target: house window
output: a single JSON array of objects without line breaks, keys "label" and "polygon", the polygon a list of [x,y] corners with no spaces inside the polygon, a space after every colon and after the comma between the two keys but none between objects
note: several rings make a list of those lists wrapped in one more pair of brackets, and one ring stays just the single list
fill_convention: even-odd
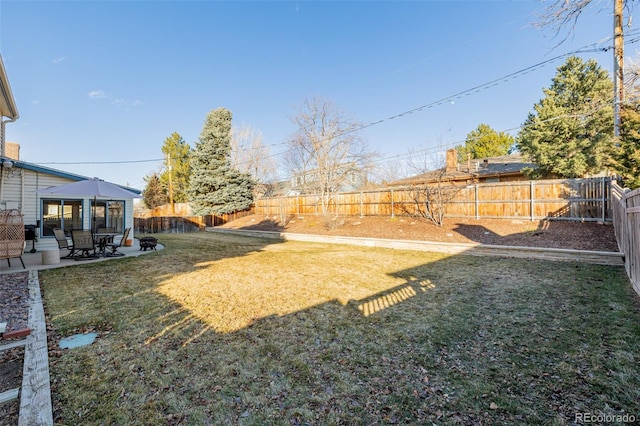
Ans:
[{"label": "house window", "polygon": [[45,199],[41,202],[43,203],[41,220],[42,224],[42,236],[54,236],[53,229],[58,228],[64,230],[67,234],[73,229],[83,229],[82,222],[82,200]]},{"label": "house window", "polygon": [[91,207],[92,214],[91,221],[91,226],[94,232],[97,232],[98,228],[110,228],[119,233],[123,232],[124,226],[124,201],[117,201],[91,200]]}]

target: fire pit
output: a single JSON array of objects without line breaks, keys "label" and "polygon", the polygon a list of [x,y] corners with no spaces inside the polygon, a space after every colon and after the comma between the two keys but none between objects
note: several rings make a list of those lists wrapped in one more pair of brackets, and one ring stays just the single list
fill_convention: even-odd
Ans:
[{"label": "fire pit", "polygon": [[140,246],[140,250],[146,251],[148,249],[156,250],[157,240],[155,237],[141,237],[139,241]]}]

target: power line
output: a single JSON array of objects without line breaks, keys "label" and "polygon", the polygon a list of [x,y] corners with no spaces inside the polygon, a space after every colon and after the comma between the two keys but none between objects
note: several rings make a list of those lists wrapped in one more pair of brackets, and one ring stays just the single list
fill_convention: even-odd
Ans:
[{"label": "power line", "polygon": [[[602,41],[584,46],[580,48],[554,57],[498,78],[435,101],[376,121],[353,128],[333,136],[335,138],[359,131],[399,118],[444,104],[478,92],[502,84],[543,67],[562,58],[581,53],[603,52],[608,50],[608,47],[593,47],[599,44],[601,45],[607,41],[610,41],[611,37]],[[278,153],[277,156],[281,155],[294,151],[290,149]],[[271,146],[285,145],[289,142],[282,142]],[[271,155],[268,157],[274,157],[277,155]]]},{"label": "power line", "polygon": [[[484,83],[440,99],[405,111],[385,118],[355,127],[333,136],[333,138],[339,137],[373,127],[386,122],[412,114],[436,107],[461,98],[502,84],[530,73],[560,59],[573,55],[582,53],[605,52],[611,49],[613,46],[603,44],[611,41],[612,37],[608,37],[600,41],[554,57]],[[43,162],[35,164],[48,165],[97,165],[120,164],[145,163],[164,161],[165,158],[155,159],[110,161],[53,162]],[[631,44],[640,40],[640,30],[635,30],[630,32],[631,36],[639,36],[630,40],[626,39],[625,44]],[[277,153],[268,155],[267,157],[277,157],[293,151],[293,149],[288,149]],[[269,145],[273,147],[289,144],[287,141]],[[252,147],[245,150],[253,150],[258,149],[258,147]],[[517,127],[509,130],[515,130],[520,127]],[[392,160],[395,157],[387,157]],[[405,156],[400,154],[398,157]]]},{"label": "power line", "polygon": [[64,162],[40,162],[34,164],[45,165],[98,165],[102,164],[106,165],[111,164],[122,164],[143,163],[156,162],[160,161],[164,161],[164,157],[160,159],[133,160],[108,161],[86,161]]},{"label": "power line", "polygon": [[[384,158],[373,162],[373,164],[379,164],[394,161],[401,161],[409,159],[418,155],[435,154],[453,148],[466,142],[481,138],[483,136],[479,136],[475,138],[466,138],[463,140],[453,141],[448,143],[417,150],[406,153]],[[568,118],[583,118],[594,114],[606,107],[610,107],[610,103],[605,102],[588,111],[578,113],[566,114],[547,118],[528,125],[523,124],[500,131],[495,133],[507,133],[524,129],[535,125]]]}]

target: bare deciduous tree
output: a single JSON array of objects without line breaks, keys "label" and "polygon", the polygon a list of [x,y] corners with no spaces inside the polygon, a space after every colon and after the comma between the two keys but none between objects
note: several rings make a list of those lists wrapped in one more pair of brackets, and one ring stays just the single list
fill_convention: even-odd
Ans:
[{"label": "bare deciduous tree", "polygon": [[369,182],[373,187],[378,186],[386,186],[398,180],[407,178],[412,174],[407,170],[406,161],[398,159],[393,159],[376,164],[375,168],[371,172],[371,176]]},{"label": "bare deciduous tree", "polygon": [[332,194],[340,189],[343,184],[355,176],[362,176],[370,165],[375,154],[369,151],[364,141],[358,132],[362,125],[348,117],[346,113],[337,108],[331,101],[314,97],[303,101],[292,121],[297,126],[297,130],[288,141],[289,149],[285,157],[286,167],[304,192],[316,194],[323,213],[327,213]]},{"label": "bare deciduous tree", "polygon": [[625,92],[627,95],[625,99],[626,102],[638,102],[640,95],[640,63],[637,58],[627,58],[627,65],[624,71],[625,72],[624,76]]},{"label": "bare deciduous tree", "polygon": [[564,0],[554,0],[539,17],[539,20],[534,24],[540,27],[550,27],[558,36],[564,29],[567,33],[562,40],[563,42],[573,30],[580,16],[584,10],[593,0],[574,0],[570,1]]},{"label": "bare deciduous tree", "polygon": [[[434,151],[434,148],[426,148],[409,148],[406,153],[396,158],[379,163],[372,172],[374,182],[380,185],[387,185],[417,175],[436,169],[445,162],[444,151]],[[445,147],[441,142],[438,146]]]},{"label": "bare deciduous tree", "polygon": [[421,185],[412,185],[409,194],[414,203],[415,211],[412,215],[426,218],[438,226],[442,226],[446,213],[446,207],[455,197],[461,189],[461,187],[453,184],[447,177],[446,168],[439,170],[435,182]]},{"label": "bare deciduous tree", "polygon": [[444,152],[433,152],[429,150],[416,150],[414,149],[409,151],[409,154],[406,166],[409,171],[414,174],[421,174],[437,168],[440,166],[444,168],[445,162],[445,157]]},{"label": "bare deciduous tree", "polygon": [[255,181],[254,194],[256,198],[260,196],[268,195],[276,178],[276,162],[270,154],[269,149],[263,143],[263,137],[261,132],[248,125],[232,126],[230,147],[231,149],[231,165],[241,172],[250,174]]}]

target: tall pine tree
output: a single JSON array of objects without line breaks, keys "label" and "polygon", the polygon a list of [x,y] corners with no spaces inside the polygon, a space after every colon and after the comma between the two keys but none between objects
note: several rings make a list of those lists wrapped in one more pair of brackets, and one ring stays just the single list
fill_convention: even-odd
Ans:
[{"label": "tall pine tree", "polygon": [[632,101],[627,104],[623,105],[621,109],[621,127],[620,140],[616,154],[616,171],[622,176],[622,184],[626,187],[632,189],[640,188],[640,104],[636,101]]},{"label": "tall pine tree", "polygon": [[223,214],[247,209],[253,204],[253,189],[254,183],[249,174],[239,172],[231,166],[230,155],[231,149],[230,144],[232,120],[232,115],[230,111],[224,108],[218,108],[207,115],[200,137],[191,156],[191,173],[189,193],[189,197],[194,213],[198,215]]},{"label": "tall pine tree", "polygon": [[191,148],[176,131],[165,139],[162,149],[165,159],[164,163],[165,169],[159,176],[163,187],[169,190],[169,182],[171,182],[172,197],[175,203],[184,203],[188,201],[188,195],[190,172],[190,160]]},{"label": "tall pine tree", "polygon": [[566,178],[574,178],[599,173],[610,164],[613,151],[613,113],[612,102],[613,84],[606,71],[600,68],[595,60],[584,61],[572,55],[563,65],[559,67],[550,87],[544,90],[545,97],[534,106],[535,113],[530,113],[519,134],[516,142],[520,151],[529,157],[538,167],[530,172],[531,177],[556,176]]},{"label": "tall pine tree", "polygon": [[466,161],[469,153],[471,159],[476,159],[501,156],[508,154],[515,143],[514,137],[504,132],[498,132],[486,124],[482,123],[474,130],[467,135],[464,145],[460,145],[456,146],[459,160],[462,162]]},{"label": "tall pine tree", "polygon": [[163,188],[157,173],[154,173],[144,178],[144,179],[147,184],[145,188],[142,192],[143,201],[148,208],[152,209],[162,205],[166,204],[167,200],[166,194]]}]

